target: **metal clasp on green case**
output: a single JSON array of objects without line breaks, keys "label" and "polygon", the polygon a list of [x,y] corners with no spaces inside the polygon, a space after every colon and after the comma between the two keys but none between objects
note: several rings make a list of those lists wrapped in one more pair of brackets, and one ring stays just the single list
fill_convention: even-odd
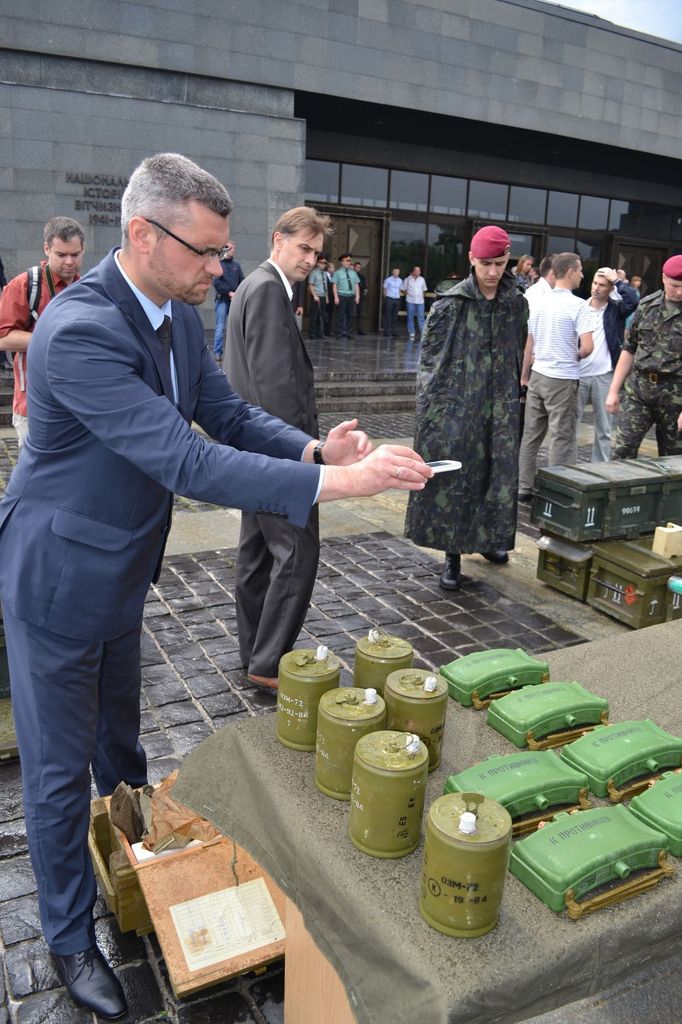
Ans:
[{"label": "metal clasp on green case", "polygon": [[651,888],[664,878],[674,877],[675,871],[673,864],[669,861],[665,850],[661,850],[658,855],[658,868],[629,880],[622,885],[586,899],[579,904],[575,899],[574,889],[568,889],[565,894],[564,900],[569,918],[573,920],[577,920],[589,913],[606,906],[610,906],[647,890]]}]

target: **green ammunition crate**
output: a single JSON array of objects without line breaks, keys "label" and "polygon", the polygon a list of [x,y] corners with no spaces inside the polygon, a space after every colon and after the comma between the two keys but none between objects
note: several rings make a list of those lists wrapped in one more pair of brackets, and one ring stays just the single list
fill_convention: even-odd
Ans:
[{"label": "green ammunition crate", "polygon": [[627,721],[598,728],[563,749],[560,758],[576,769],[585,773],[589,778],[591,792],[598,796],[607,797],[616,803],[645,789],[653,777],[660,775],[664,769],[677,768],[682,764],[682,739],[665,731],[649,719]]},{"label": "green ammunition crate", "polygon": [[587,596],[587,603],[596,608],[636,629],[664,622],[667,618],[678,618],[682,616],[682,605],[667,588],[666,583],[670,576],[682,571],[682,556],[665,558],[652,552],[653,535],[633,541],[614,541],[595,544]]},{"label": "green ammunition crate", "polygon": [[664,524],[671,521],[682,525],[682,455],[637,460],[640,465],[656,470],[662,477],[661,491],[657,511],[657,524]]},{"label": "green ammunition crate", "polygon": [[439,672],[446,679],[451,697],[464,706],[473,706],[478,710],[487,707],[492,700],[513,689],[546,682],[549,678],[549,667],[547,663],[533,658],[521,649],[503,649],[474,652],[439,668]]},{"label": "green ammunition crate", "polygon": [[541,751],[526,751],[505,755],[495,755],[461,772],[447,777],[443,792],[480,793],[501,804],[511,815],[513,822],[513,835],[518,836],[530,832],[542,821],[548,820],[557,812],[575,808],[585,809],[589,807],[588,792],[589,780],[585,774],[571,768],[551,750]]},{"label": "green ammunition crate", "polygon": [[538,555],[537,578],[553,588],[585,602],[589,581],[589,571],[591,566],[593,551],[590,545],[570,542],[545,533],[537,542]]},{"label": "green ammunition crate", "polygon": [[493,702],[488,709],[487,724],[503,735],[518,747],[528,747],[533,750],[544,749],[569,743],[596,725],[603,725],[608,719],[608,701],[588,691],[576,682],[550,682],[541,687],[526,687],[508,694]]},{"label": "green ammunition crate", "polygon": [[663,478],[659,470],[634,462],[616,461],[576,466],[557,466],[540,469],[536,477],[531,512],[531,521],[548,532],[576,542],[621,537],[635,537],[642,533],[653,530],[658,522],[658,508]]},{"label": "green ammunition crate", "polygon": [[[514,845],[510,857],[510,871],[552,910],[558,913],[567,908],[569,918],[577,919],[592,911],[617,902],[646,890],[663,878],[674,875],[674,867],[666,856],[668,841],[666,836],[641,822],[624,807],[607,806],[557,815],[554,821]],[[616,889],[612,888],[590,897],[593,891],[618,879],[624,883]],[[644,869],[653,869],[645,874],[631,875]]]},{"label": "green ammunition crate", "polygon": [[679,770],[663,773],[661,779],[636,796],[627,807],[635,816],[651,827],[662,832],[668,837],[670,853],[676,857],[682,857],[682,774]]}]

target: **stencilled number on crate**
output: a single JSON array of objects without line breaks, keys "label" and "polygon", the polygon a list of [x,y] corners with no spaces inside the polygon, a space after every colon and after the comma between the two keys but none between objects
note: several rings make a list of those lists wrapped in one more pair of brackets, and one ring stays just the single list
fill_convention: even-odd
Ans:
[{"label": "stencilled number on crate", "polygon": [[623,601],[623,592],[624,588],[622,584],[604,586],[604,598],[611,601],[613,604],[622,605]]},{"label": "stencilled number on crate", "polygon": [[633,505],[634,506],[627,506],[622,508],[621,511],[623,515],[634,515],[640,513],[641,509],[641,506],[637,506]]},{"label": "stencilled number on crate", "polygon": [[543,514],[546,518],[551,519],[552,517],[552,502],[545,500]]},{"label": "stencilled number on crate", "polygon": [[586,519],[584,524],[586,528],[593,528],[596,524],[596,506],[588,506],[586,510]]}]

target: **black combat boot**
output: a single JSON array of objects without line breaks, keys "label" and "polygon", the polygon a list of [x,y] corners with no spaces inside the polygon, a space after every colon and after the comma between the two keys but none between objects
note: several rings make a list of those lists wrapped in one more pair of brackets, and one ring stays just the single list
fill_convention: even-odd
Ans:
[{"label": "black combat boot", "polygon": [[509,560],[507,550],[494,550],[482,551],[480,553],[489,563],[500,565],[507,564]]},{"label": "black combat boot", "polygon": [[460,569],[461,561],[459,553],[446,553],[444,568],[439,579],[439,584],[441,588],[449,591],[458,591],[461,587],[461,578]]}]

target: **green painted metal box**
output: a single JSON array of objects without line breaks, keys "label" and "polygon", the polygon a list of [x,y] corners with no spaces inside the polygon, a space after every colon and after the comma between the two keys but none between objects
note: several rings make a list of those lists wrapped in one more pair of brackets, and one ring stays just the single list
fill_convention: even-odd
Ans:
[{"label": "green painted metal box", "polygon": [[635,537],[642,533],[653,530],[658,521],[658,507],[662,483],[661,473],[657,470],[637,462],[613,462],[574,466],[557,466],[540,469],[536,477],[531,512],[531,521],[546,531],[566,539],[579,542],[618,537]]},{"label": "green painted metal box", "polygon": [[569,743],[596,725],[604,724],[608,719],[608,700],[589,692],[577,682],[550,682],[541,687],[525,687],[496,700],[488,709],[487,724],[513,742],[516,746],[534,749],[544,749]]},{"label": "green painted metal box", "polygon": [[537,578],[553,588],[585,602],[589,581],[589,571],[591,566],[593,551],[590,545],[571,542],[545,533],[537,542],[538,555]]},{"label": "green painted metal box", "polygon": [[667,590],[667,579],[682,569],[682,556],[666,558],[652,552],[653,535],[630,541],[613,541],[595,544],[587,596],[587,603],[636,629],[664,622],[670,611],[670,618],[682,617],[682,606],[679,600],[674,608],[674,595]]},{"label": "green painted metal box", "polygon": [[671,521],[682,525],[682,455],[636,460],[642,465],[654,469],[660,474],[662,479],[660,496],[657,511],[657,524],[664,524]]},{"label": "green painted metal box", "polygon": [[609,797],[614,803],[644,790],[651,779],[667,768],[678,768],[682,763],[682,739],[665,731],[649,719],[628,721],[598,728],[564,748],[560,756],[568,764],[587,775],[590,781],[590,789],[596,796]]},{"label": "green painted metal box", "polygon": [[[555,820],[514,845],[510,860],[510,871],[551,909],[558,913],[567,908],[569,917],[576,919],[589,912],[622,900],[649,888],[663,877],[672,877],[674,868],[666,856],[668,841],[666,836],[641,822],[624,807],[607,806],[557,815]],[[622,883],[617,889],[611,888],[589,897],[594,890],[607,885],[615,880]],[[653,869],[644,874],[632,875],[644,869]]]},{"label": "green painted metal box", "polygon": [[630,801],[628,809],[644,823],[666,835],[669,841],[669,850],[674,857],[682,857],[682,774],[678,770],[663,773],[660,779]]},{"label": "green painted metal box", "polygon": [[526,834],[536,828],[540,821],[547,820],[560,810],[590,807],[587,775],[571,768],[551,750],[541,751],[527,751],[503,755],[495,755],[461,772],[447,777],[443,792],[481,793],[502,805],[512,817],[514,836]]},{"label": "green painted metal box", "polygon": [[487,707],[491,701],[513,689],[545,682],[549,679],[549,667],[547,663],[533,658],[521,649],[491,649],[491,650],[472,653],[441,667],[440,674],[447,680],[450,696],[464,706],[473,706],[478,710]]}]

